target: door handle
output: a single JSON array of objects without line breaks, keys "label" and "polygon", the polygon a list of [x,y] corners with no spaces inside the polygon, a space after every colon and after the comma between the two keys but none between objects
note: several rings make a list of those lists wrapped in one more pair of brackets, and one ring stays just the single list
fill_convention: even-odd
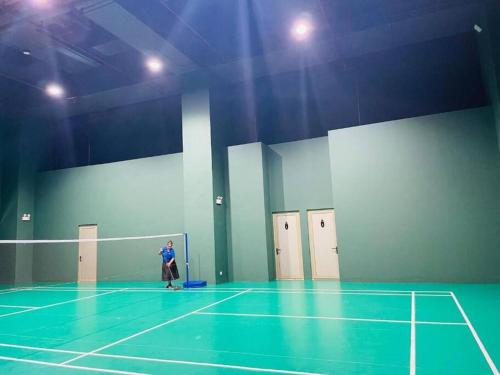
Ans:
[{"label": "door handle", "polygon": [[82,262],[82,256],[79,256],[79,261]]},{"label": "door handle", "polygon": [[335,250],[336,254],[340,254],[339,253],[338,247],[335,247],[331,249]]},{"label": "door handle", "polygon": [[277,248],[274,250],[276,251],[276,255],[280,255],[279,254],[281,251],[281,249]]}]

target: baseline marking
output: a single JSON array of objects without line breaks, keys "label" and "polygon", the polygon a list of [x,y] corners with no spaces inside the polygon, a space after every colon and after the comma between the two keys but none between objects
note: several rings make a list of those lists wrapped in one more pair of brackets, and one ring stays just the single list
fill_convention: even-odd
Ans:
[{"label": "baseline marking", "polygon": [[453,292],[451,292],[452,298],[454,299],[455,303],[460,311],[473,336],[488,364],[494,375],[499,375],[499,372],[490,356],[480,338],[462,307],[457,298]]},{"label": "baseline marking", "polygon": [[124,290],[126,289],[121,289],[123,290],[117,290],[103,293],[85,297],[75,299],[56,303],[48,305],[37,307],[31,309],[4,314],[0,316],[0,318],[19,314],[35,311],[61,305],[78,301],[85,300],[102,296],[110,294],[119,292]]},{"label": "baseline marking", "polygon": [[98,372],[105,373],[119,374],[130,375],[147,375],[149,374],[142,373],[114,370],[98,368],[79,366],[70,365],[66,365],[55,363],[35,360],[23,359],[12,357],[0,356],[0,360],[26,363],[63,368],[67,368],[77,370]]},{"label": "baseline marking", "polygon": [[67,364],[90,355],[114,346],[126,341],[167,325],[187,317],[195,314],[203,310],[214,306],[239,296],[251,290],[249,289],[246,290],[231,296],[198,309],[175,318],[169,320],[165,322],[144,330],[136,333],[132,335],[121,339],[99,348],[66,361],[62,362],[62,364]]},{"label": "baseline marking", "polygon": [[[355,291],[330,291],[318,290],[314,291],[304,290],[278,290],[256,289],[258,290],[253,290],[248,294],[257,293],[293,294],[331,295],[349,295],[372,296],[411,296],[411,293],[404,291],[398,293],[392,292],[388,293]],[[63,292],[86,291],[106,291],[119,290],[119,288],[110,288],[104,287],[102,288],[40,288],[35,291],[56,291]],[[176,293],[213,293],[217,292],[222,293],[231,293],[235,292],[235,289],[211,288],[203,288],[201,289],[188,289],[176,291]],[[173,291],[156,288],[127,288],[126,292],[129,293],[143,292],[164,293],[170,293]],[[451,294],[444,294],[416,294],[420,297],[451,297]]]},{"label": "baseline marking", "polygon": [[0,292],[0,295],[3,295],[11,293],[16,293],[16,292],[32,290],[32,288],[19,288],[15,289],[8,289],[8,291],[2,292]]},{"label": "baseline marking", "polygon": [[[406,293],[407,295],[411,295],[412,290],[385,290],[375,289],[371,290],[367,289],[338,289],[316,288],[264,288],[254,287],[248,288],[226,287],[204,287],[203,290],[228,291],[242,291],[251,290],[252,292],[265,291],[293,291],[332,292],[351,292],[374,293]],[[115,287],[105,287],[101,288],[89,287],[64,287],[60,289],[92,290],[99,289],[108,289],[112,290],[121,288]],[[450,295],[451,291],[425,290],[418,290],[413,292],[417,293],[417,297],[420,293],[437,294],[443,294]],[[159,288],[148,287],[144,288],[138,287],[128,287],[129,290],[156,290]],[[59,289],[57,286],[40,286],[35,288]]]},{"label": "baseline marking", "polygon": [[[43,286],[40,286],[36,287],[23,287],[4,289],[0,290],[0,295],[18,292],[21,291],[28,291],[33,290],[37,288],[41,288]],[[55,287],[58,285],[63,285],[71,283],[72,282],[64,282],[66,283],[49,284],[45,287],[49,288],[51,287]]]},{"label": "baseline marking", "polygon": [[[230,365],[206,362],[185,361],[179,360],[165,359],[130,356],[107,354],[97,353],[93,353],[88,356],[108,358],[143,361],[148,362],[166,363],[179,364],[192,365],[206,367],[224,368],[250,371],[257,372],[263,372],[287,374],[302,375],[322,375],[315,373],[275,369],[251,367],[246,366]],[[9,344],[0,344],[0,347],[9,347],[30,350],[69,354],[87,354],[84,352],[55,349],[43,348]]]},{"label": "baseline marking", "polygon": [[[366,318],[335,317],[317,316],[286,315],[272,314],[263,314],[241,313],[219,312],[198,312],[194,315],[230,316],[241,317],[251,317],[274,318],[304,319],[307,320],[327,320],[350,321],[372,322],[379,323],[413,324],[411,320],[378,319]],[[456,322],[451,322],[415,321],[414,324],[435,325],[449,325],[466,326],[466,323]]]},{"label": "baseline marking", "polygon": [[11,305],[0,305],[0,307],[11,308],[28,309],[33,309],[39,307],[37,306],[27,306]]}]

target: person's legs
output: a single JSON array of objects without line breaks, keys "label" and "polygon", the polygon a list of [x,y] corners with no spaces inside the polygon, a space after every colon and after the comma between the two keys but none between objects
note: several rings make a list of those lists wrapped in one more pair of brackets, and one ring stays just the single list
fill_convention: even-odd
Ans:
[{"label": "person's legs", "polygon": [[172,280],[173,278],[172,273],[170,267],[166,266],[168,275],[167,273],[168,284],[167,284],[166,288],[173,288],[172,284]]}]

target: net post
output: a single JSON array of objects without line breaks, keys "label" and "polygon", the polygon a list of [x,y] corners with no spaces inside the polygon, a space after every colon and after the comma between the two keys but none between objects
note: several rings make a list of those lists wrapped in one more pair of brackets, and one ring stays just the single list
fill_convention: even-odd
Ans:
[{"label": "net post", "polygon": [[184,234],[184,241],[185,253],[186,271],[186,285],[189,285],[189,249],[188,234],[186,231]]}]

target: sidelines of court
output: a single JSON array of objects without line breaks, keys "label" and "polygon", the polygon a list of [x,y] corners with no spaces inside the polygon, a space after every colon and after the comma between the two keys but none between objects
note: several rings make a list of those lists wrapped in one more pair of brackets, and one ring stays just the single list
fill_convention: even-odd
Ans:
[{"label": "sidelines of court", "polygon": [[21,291],[36,290],[40,288],[54,288],[58,286],[59,285],[64,285],[74,283],[72,282],[63,282],[65,283],[60,283],[45,285],[47,286],[41,285],[37,286],[23,287],[12,288],[4,289],[0,289],[0,296],[5,294],[14,293]]},{"label": "sidelines of court", "polygon": [[52,304],[42,306],[26,309],[27,310],[13,312],[0,315],[0,318],[21,314],[29,312],[36,311],[65,304],[74,302],[79,301],[85,300],[115,293],[125,290],[125,289],[121,290],[116,290],[102,293],[93,295],[65,301],[60,302]]},{"label": "sidelines of court", "polygon": [[411,327],[410,350],[410,375],[415,375],[416,369],[416,303],[415,292],[412,292],[411,297]]},{"label": "sidelines of court", "polygon": [[[351,295],[374,296],[411,296],[411,292],[403,291],[389,291],[386,293],[380,291],[364,290],[357,290],[353,291],[349,290],[315,291],[307,291],[288,289],[275,290],[271,289],[260,288],[254,289],[249,294],[259,293],[280,294],[299,294],[322,295]],[[94,291],[110,291],[121,290],[127,293],[137,293],[141,292],[158,293],[171,293],[175,291],[159,288],[136,288],[130,287],[125,289],[104,287],[105,288],[47,288],[41,287],[30,291],[46,292],[50,291],[57,292]],[[176,290],[175,293],[232,293],[242,289],[216,288],[197,288],[191,289]],[[450,292],[441,291],[437,292],[431,291],[415,291],[417,297],[451,297]]]},{"label": "sidelines of court", "polygon": [[105,369],[92,367],[69,365],[62,365],[57,363],[42,361],[31,360],[23,358],[10,357],[6,356],[0,356],[0,361],[2,360],[7,361],[24,363],[35,364],[52,367],[67,368],[74,370],[87,371],[91,371],[96,372],[117,374],[128,375],[149,375],[144,373],[131,372],[116,370]]},{"label": "sidelines of court", "polygon": [[[168,359],[131,356],[97,353],[92,353],[87,356],[95,357],[119,359],[161,363],[172,364],[188,365],[204,367],[222,368],[248,371],[286,374],[295,375],[322,375],[317,373],[275,369],[245,366],[221,364],[208,362],[189,361]],[[78,351],[35,347],[21,345],[5,344],[0,343],[0,347],[14,348],[35,351],[67,354],[82,355],[87,353]],[[66,366],[62,364],[58,364],[61,366]]]},{"label": "sidelines of court", "polygon": [[322,320],[345,321],[371,322],[378,323],[405,324],[413,324],[436,325],[449,325],[466,326],[467,323],[458,322],[418,321],[413,322],[410,320],[382,319],[363,318],[345,317],[312,316],[291,315],[273,314],[263,314],[241,313],[213,312],[199,312],[194,315],[219,316],[250,317],[273,318],[293,319],[314,320]]},{"label": "sidelines of court", "polygon": [[[304,288],[280,288],[250,287],[246,288],[232,287],[204,287],[202,288],[197,288],[183,289],[186,291],[199,291],[203,290],[214,291],[230,291],[230,292],[247,290],[251,289],[254,292],[266,291],[273,292],[342,292],[357,293],[355,292],[366,293],[375,293],[404,294],[411,295],[412,292],[418,293],[437,294],[450,294],[452,291],[432,290],[413,290],[369,289],[350,289]],[[59,290],[77,291],[82,290],[113,290],[122,289],[122,287],[97,287],[95,286],[91,287],[81,286],[71,287],[41,286],[37,286],[36,289]],[[162,288],[154,287],[129,287],[126,288],[131,291],[140,290],[149,291],[147,290],[158,291]],[[161,290],[165,292],[171,292],[167,290]]]},{"label": "sidelines of court", "polygon": [[6,305],[2,304],[0,307],[11,308],[28,309],[33,309],[39,307],[37,306],[28,306],[12,305]]}]

